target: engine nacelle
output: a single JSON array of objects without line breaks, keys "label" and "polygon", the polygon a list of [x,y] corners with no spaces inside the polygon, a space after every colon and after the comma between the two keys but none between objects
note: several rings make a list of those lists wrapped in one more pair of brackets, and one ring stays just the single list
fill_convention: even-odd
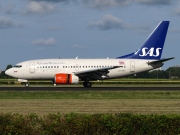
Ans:
[{"label": "engine nacelle", "polygon": [[79,78],[76,76],[72,74],[59,73],[61,74],[56,74],[55,76],[54,83],[57,84],[75,84],[79,82]]}]

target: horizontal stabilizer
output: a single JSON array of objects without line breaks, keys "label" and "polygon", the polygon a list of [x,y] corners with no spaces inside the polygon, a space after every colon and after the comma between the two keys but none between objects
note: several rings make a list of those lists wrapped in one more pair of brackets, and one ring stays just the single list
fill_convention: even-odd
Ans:
[{"label": "horizontal stabilizer", "polygon": [[176,58],[174,57],[170,57],[172,58],[167,58],[155,61],[150,62],[146,62],[149,64],[153,64],[162,63],[169,60]]}]

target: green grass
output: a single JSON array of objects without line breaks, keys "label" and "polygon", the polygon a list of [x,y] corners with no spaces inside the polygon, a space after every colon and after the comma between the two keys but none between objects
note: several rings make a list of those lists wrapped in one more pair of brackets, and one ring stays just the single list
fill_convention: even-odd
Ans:
[{"label": "green grass", "polygon": [[180,91],[68,91],[52,92],[48,91],[40,92],[36,91],[32,92],[24,91],[26,92],[14,91],[4,91],[0,92],[0,99],[180,99]]},{"label": "green grass", "polygon": [[51,113],[57,113],[57,112],[66,114],[71,112],[76,113],[93,114],[100,113],[104,114],[109,113],[129,113],[146,114],[150,114],[154,113],[159,114],[180,114],[180,91],[156,91],[41,91],[43,92],[37,91],[22,91],[24,92],[16,91],[0,91],[0,113],[17,113],[24,114],[35,113],[39,115],[45,115]]}]

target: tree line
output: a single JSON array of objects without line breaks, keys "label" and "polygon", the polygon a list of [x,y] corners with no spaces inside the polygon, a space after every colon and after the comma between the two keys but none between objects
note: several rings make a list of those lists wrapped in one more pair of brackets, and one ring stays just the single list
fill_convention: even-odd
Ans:
[{"label": "tree line", "polygon": [[6,70],[12,68],[12,65],[10,64],[8,65],[7,66],[5,71],[2,71],[1,70],[0,77],[1,78],[13,78],[5,74],[5,72]]},{"label": "tree line", "polygon": [[141,73],[138,74],[133,77],[136,78],[149,78],[164,79],[179,79],[180,77],[180,68],[179,66],[176,66],[172,67],[167,68],[169,69],[163,70],[157,70],[149,71]]},{"label": "tree line", "polygon": [[[149,71],[141,73],[139,73],[133,76],[130,76],[130,78],[149,78],[164,79],[179,79],[180,77],[180,68],[179,66],[175,66],[173,67],[169,67],[168,69],[164,70],[157,70]],[[5,72],[6,71],[2,71],[0,74],[0,78],[11,78],[11,77],[6,75]],[[12,67],[12,65],[7,65],[6,70]]]}]

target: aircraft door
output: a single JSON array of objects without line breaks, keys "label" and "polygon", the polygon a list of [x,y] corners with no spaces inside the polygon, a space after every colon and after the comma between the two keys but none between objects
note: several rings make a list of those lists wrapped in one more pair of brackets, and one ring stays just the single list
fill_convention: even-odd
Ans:
[{"label": "aircraft door", "polygon": [[35,62],[30,62],[29,65],[29,69],[30,73],[34,73],[35,71]]},{"label": "aircraft door", "polygon": [[75,66],[75,70],[78,71],[79,71],[79,65],[77,63]]},{"label": "aircraft door", "polygon": [[136,62],[132,61],[130,63],[130,72],[135,72],[135,63]]}]

